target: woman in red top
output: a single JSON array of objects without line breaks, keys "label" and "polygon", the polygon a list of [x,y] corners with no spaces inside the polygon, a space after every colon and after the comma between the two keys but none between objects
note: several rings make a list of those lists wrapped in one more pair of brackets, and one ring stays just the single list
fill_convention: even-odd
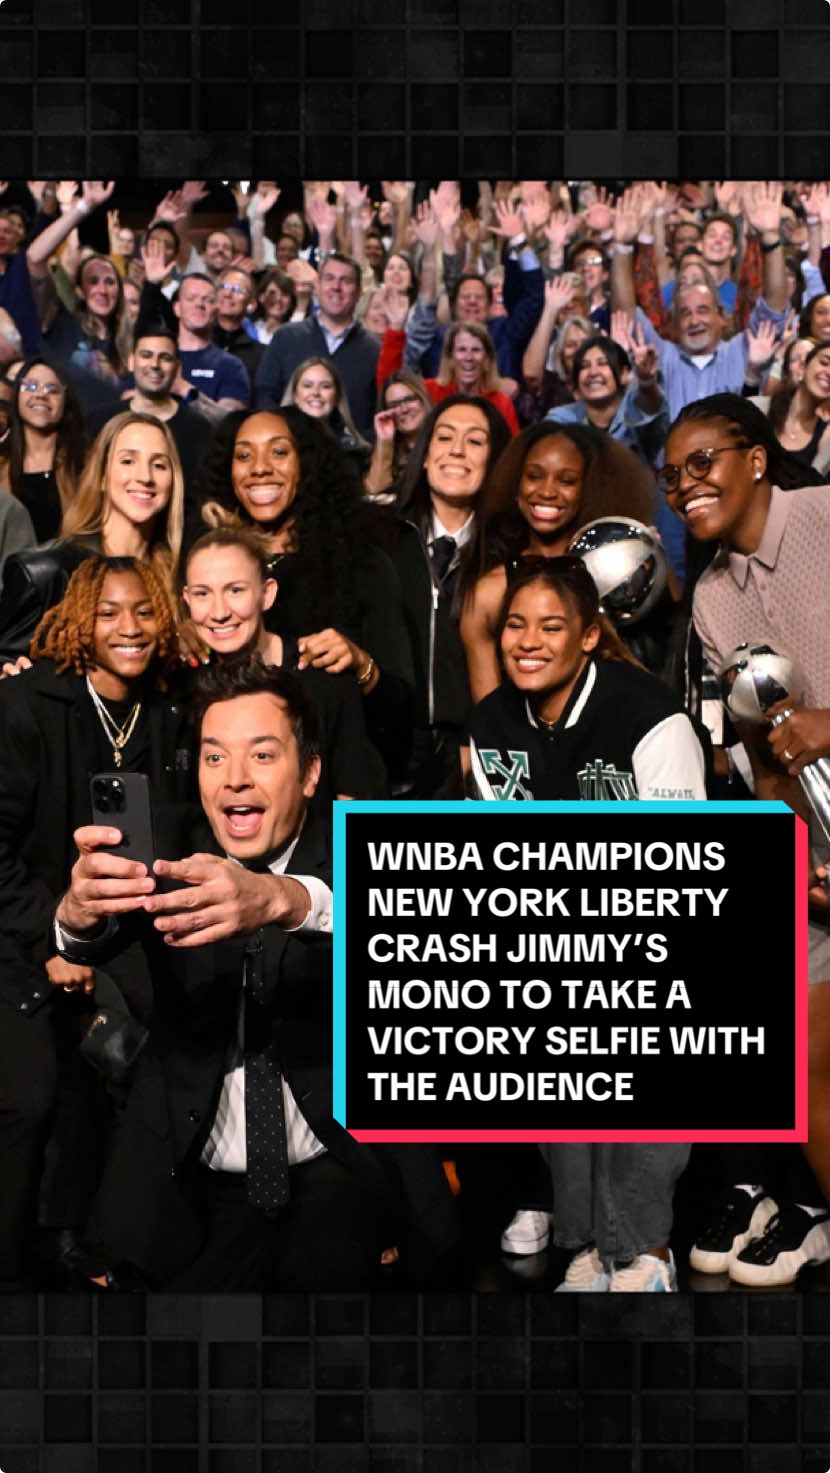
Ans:
[{"label": "woman in red top", "polygon": [[[449,327],[446,333],[437,377],[422,380],[433,403],[437,404],[450,395],[458,393],[487,399],[499,410],[514,435],[518,433],[519,427],[512,400],[497,387],[500,381],[496,364],[496,350],[489,331],[479,322],[456,322]],[[377,370],[377,380],[379,385],[402,366],[405,341],[403,326],[397,328],[390,312],[390,326],[384,334]]]}]

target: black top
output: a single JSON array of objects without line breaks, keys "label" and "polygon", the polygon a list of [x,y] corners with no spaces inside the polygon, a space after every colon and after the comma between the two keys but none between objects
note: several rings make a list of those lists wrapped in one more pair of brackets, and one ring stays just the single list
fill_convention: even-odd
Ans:
[{"label": "black top", "polygon": [[[411,705],[414,680],[412,649],[405,616],[400,583],[391,559],[379,548],[367,544],[359,575],[358,605],[355,617],[335,623],[339,631],[373,657],[380,672],[379,682],[369,696],[362,697],[369,736],[382,755],[391,779],[397,780],[407,764],[412,725]],[[308,610],[304,584],[305,557],[295,552],[276,556],[271,562],[271,574],[279,583],[279,595],[274,605],[263,618],[269,631],[299,637],[319,632],[330,622]]]},{"label": "black top", "polygon": [[62,509],[54,469],[44,472],[23,472],[15,489],[15,493],[30,515],[38,544],[58,536],[62,518]]},{"label": "black top", "polygon": [[807,468],[811,468],[820,442],[827,427],[827,421],[817,417],[816,426],[808,443],[799,450],[789,450],[789,454],[801,465]]}]

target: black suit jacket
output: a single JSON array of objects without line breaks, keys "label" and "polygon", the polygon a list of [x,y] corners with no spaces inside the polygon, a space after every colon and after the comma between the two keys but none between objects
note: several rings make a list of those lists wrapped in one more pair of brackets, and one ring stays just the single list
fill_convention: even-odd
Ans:
[{"label": "black suit jacket", "polygon": [[[167,948],[148,921],[142,939],[155,987],[155,1009],[149,1045],[136,1064],[123,1116],[114,1139],[90,1222],[89,1241],[103,1246],[112,1260],[136,1264],[151,1282],[161,1283],[194,1259],[205,1231],[191,1189],[193,1173],[214,1120],[240,1004],[246,937],[185,950]],[[266,990],[282,1070],[307,1121],[323,1144],[380,1200],[390,1197],[386,1179],[375,1155],[352,1140],[332,1118],[331,1023],[331,937],[320,933],[288,932],[273,924],[260,931]],[[331,884],[331,864],[325,828],[309,818],[291,859],[290,872],[317,876]],[[98,961],[109,969],[117,940],[108,946],[72,947],[72,958]],[[179,852],[219,852],[207,832],[198,828]]]},{"label": "black suit jacket", "polygon": [[[98,765],[83,677],[70,672],[58,676],[52,661],[42,660],[19,676],[0,682],[0,1005],[31,1015],[51,997],[42,964],[55,953],[51,927],[56,902],[67,886],[76,852],[72,832],[81,824],[91,822],[89,774]],[[189,765],[189,750],[182,709],[175,697],[153,694],[147,700],[151,753],[148,765],[154,800],[169,805],[171,814],[193,815],[196,809]]]}]

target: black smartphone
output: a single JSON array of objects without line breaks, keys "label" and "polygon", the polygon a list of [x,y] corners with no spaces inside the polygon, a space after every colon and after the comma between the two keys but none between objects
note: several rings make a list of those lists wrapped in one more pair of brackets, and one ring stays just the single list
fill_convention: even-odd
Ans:
[{"label": "black smartphone", "polygon": [[122,836],[121,842],[109,847],[110,852],[125,858],[143,863],[151,876],[155,853],[149,779],[144,773],[110,773],[93,774],[90,785],[93,823],[120,829]]}]

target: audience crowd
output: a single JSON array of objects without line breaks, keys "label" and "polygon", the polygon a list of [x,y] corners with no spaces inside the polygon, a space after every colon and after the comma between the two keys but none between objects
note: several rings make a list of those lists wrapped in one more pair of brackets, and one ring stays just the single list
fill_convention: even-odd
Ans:
[{"label": "audience crowd", "polygon": [[[337,1288],[467,1281],[471,1251],[465,1205],[488,1149],[357,1145],[334,1120],[331,1107],[331,799],[587,798],[586,762],[614,763],[617,797],[782,798],[809,819],[797,775],[830,748],[825,535],[830,545],[830,184],[799,181],[504,181],[180,183],[143,214],[129,181],[23,181],[0,186],[0,1103],[0,1285],[200,1289]],[[824,886],[827,840],[813,821],[810,887],[810,1140],[806,1147],[702,1147],[690,1266],[749,1285],[777,1286],[830,1257],[830,914]],[[674,1188],[690,1169],[687,1146],[512,1147],[513,1197],[500,1228],[503,1252],[525,1257],[553,1243],[569,1253],[561,1291],[676,1290]],[[666,592],[638,626],[614,625],[572,543],[600,517],[636,519],[664,547]],[[733,726],[720,703],[717,669],[735,643],[762,636],[798,657],[807,685],[774,728]],[[122,853],[91,809],[90,780],[102,772],[147,780],[159,862]]]}]

